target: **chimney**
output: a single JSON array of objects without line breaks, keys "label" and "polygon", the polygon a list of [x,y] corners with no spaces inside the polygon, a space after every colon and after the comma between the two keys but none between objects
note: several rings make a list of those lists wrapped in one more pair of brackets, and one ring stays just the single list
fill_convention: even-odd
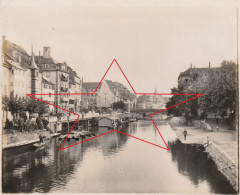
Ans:
[{"label": "chimney", "polygon": [[43,58],[48,58],[52,57],[50,56],[50,52],[51,48],[49,47],[43,47]]},{"label": "chimney", "polygon": [[191,62],[190,68],[192,68],[192,64]]},{"label": "chimney", "polygon": [[19,63],[21,66],[21,54],[19,52]]},{"label": "chimney", "polygon": [[38,63],[40,67],[41,61],[41,54],[39,50],[39,58]]},{"label": "chimney", "polygon": [[211,68],[211,65],[209,61],[209,68]]}]

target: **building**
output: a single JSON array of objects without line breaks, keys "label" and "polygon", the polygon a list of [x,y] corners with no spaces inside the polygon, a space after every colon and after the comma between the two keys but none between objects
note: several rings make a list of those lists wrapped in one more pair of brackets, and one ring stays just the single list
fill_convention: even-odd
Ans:
[{"label": "building", "polygon": [[81,108],[82,106],[81,95],[79,95],[77,94],[82,92],[82,80],[78,77],[76,72],[74,71],[69,67],[69,92],[75,95],[70,95],[69,98],[69,110],[76,113],[80,113],[82,109]]},{"label": "building", "polygon": [[205,68],[198,68],[192,67],[192,63],[190,67],[191,68],[189,68],[185,71],[180,73],[179,77],[178,78],[178,84],[183,86],[190,82],[191,82],[198,77],[201,76],[202,81],[204,81],[204,77],[205,77],[211,72],[213,72],[220,68],[221,67],[211,67],[210,63],[209,62],[209,67]]},{"label": "building", "polygon": [[[156,110],[154,109],[158,110],[166,108],[166,102],[162,95],[142,95],[137,98],[136,107],[138,109],[151,109]],[[153,93],[158,93],[156,89],[155,88],[155,92]]]},{"label": "building", "polygon": [[29,56],[25,50],[19,46],[5,39],[4,35],[3,37],[2,52],[2,63],[3,61],[2,68],[3,75],[2,82],[2,94],[8,96],[12,95],[15,96],[25,98],[27,93],[31,93],[31,79],[34,79],[31,74],[32,74],[30,67],[31,67],[31,56]]},{"label": "building", "polygon": [[[52,104],[54,104],[55,96],[51,94],[54,94],[55,92],[55,85],[47,78],[43,76],[42,81],[42,94],[48,94],[50,95],[42,95],[41,98],[43,100],[48,102]],[[55,108],[53,107],[55,106],[49,106],[49,111],[50,113],[54,113]]]},{"label": "building", "polygon": [[2,79],[3,83],[3,94],[6,94],[7,96],[11,95],[19,97],[26,98],[26,94],[41,94],[42,73],[36,64],[33,51],[33,48],[31,56],[21,47],[7,40],[3,36],[3,66],[2,66],[4,74],[4,79]]},{"label": "building", "polygon": [[[90,94],[86,96],[88,99],[88,105],[91,109],[102,108],[110,108],[114,102],[117,102],[122,101],[129,106],[128,107],[128,108],[132,108],[135,97],[135,95],[128,90],[123,84],[109,80],[103,80],[101,84],[99,86],[97,90],[94,94]],[[88,93],[93,93],[97,87],[99,83],[95,82],[86,82],[88,83],[83,83],[83,86],[87,94]]]},{"label": "building", "polygon": [[118,99],[117,94],[118,96],[117,90],[111,81],[107,80],[103,80],[100,86],[99,86],[97,98],[97,107],[100,108],[110,108],[113,103],[118,101]]},{"label": "building", "polygon": [[[48,95],[42,95],[40,98],[51,103],[55,105],[71,111],[80,113],[82,105],[81,96],[79,95],[69,95],[69,93],[82,93],[82,80],[78,77],[77,73],[68,66],[66,62],[57,62],[51,55],[51,47],[43,47],[43,56],[39,51],[39,55],[35,56],[32,48],[31,56],[20,46],[7,40],[3,36],[3,42],[2,57],[3,61],[2,68],[3,75],[2,84],[2,91],[4,95],[8,96],[12,95],[25,98],[27,94],[50,94]],[[55,107],[54,110],[54,114],[62,113],[62,115],[68,114],[62,110]],[[50,95],[52,94],[62,94],[60,95]],[[49,110],[52,112],[53,107]]]},{"label": "building", "polygon": [[[50,54],[51,48],[49,47],[43,47],[43,55],[41,56],[39,51],[39,55],[35,57],[36,64],[37,64],[43,75],[45,77],[53,83],[55,87],[55,89],[54,93],[57,94],[63,94],[61,95],[55,95],[54,98],[54,105],[61,107],[67,110],[69,110],[69,94],[68,96],[69,90],[69,68],[66,62],[59,63],[52,57],[51,56],[51,52]],[[67,113],[62,110],[55,107],[55,114],[62,113],[62,115],[66,115]],[[67,93],[67,95],[64,94]]]},{"label": "building", "polygon": [[[82,102],[84,106],[85,109],[91,110],[95,110],[97,107],[97,95],[98,91],[97,90],[95,94],[92,94],[82,95]],[[97,82],[83,82],[83,93],[94,93],[94,92],[97,87],[99,83]]]}]

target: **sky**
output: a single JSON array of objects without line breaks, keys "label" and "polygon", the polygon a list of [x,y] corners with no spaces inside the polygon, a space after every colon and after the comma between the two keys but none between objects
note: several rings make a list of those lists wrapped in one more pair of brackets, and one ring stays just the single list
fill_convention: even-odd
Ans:
[{"label": "sky", "polygon": [[[237,1],[215,1],[180,1],[170,0],[166,1],[160,0],[117,1],[95,0],[84,1],[72,0],[37,0],[33,1],[25,0],[1,0],[1,34],[5,35],[7,39],[23,47],[30,54],[32,44],[36,55],[42,54],[43,46],[51,46],[51,56],[59,62],[65,61],[68,65],[72,67],[85,82],[99,82],[113,60],[116,59],[131,83],[136,92],[153,92],[156,87],[159,93],[170,93],[172,88],[176,86],[179,74],[189,68],[191,64],[196,67],[208,67],[209,61],[213,67],[219,66],[223,60],[237,61],[237,26],[236,13]],[[107,75],[108,79],[115,80],[127,84],[115,63]]]}]

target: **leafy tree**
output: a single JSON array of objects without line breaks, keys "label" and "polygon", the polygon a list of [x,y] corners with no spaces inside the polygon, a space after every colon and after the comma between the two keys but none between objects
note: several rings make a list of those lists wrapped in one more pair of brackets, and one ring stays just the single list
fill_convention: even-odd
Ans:
[{"label": "leafy tree", "polygon": [[122,101],[118,101],[120,102],[114,102],[111,107],[115,110],[118,110],[119,109],[123,111],[127,110],[127,105],[123,103],[125,102]]},{"label": "leafy tree", "polygon": [[[203,94],[203,96],[180,105],[172,108],[168,110],[168,114],[172,114],[176,116],[184,115],[188,121],[188,119],[200,117],[198,115],[199,110],[201,110],[203,119],[207,112],[214,113],[225,117],[228,110],[231,113],[229,117],[232,121],[232,124],[236,124],[235,117],[238,112],[237,104],[236,102],[238,97],[236,92],[237,88],[237,67],[235,63],[230,61],[223,61],[220,68],[215,68],[211,69],[203,74],[193,74],[192,77],[188,83],[179,83],[178,87],[172,89],[172,93],[185,94]],[[167,104],[167,108],[183,101],[192,97],[188,96],[181,96],[173,95]]]},{"label": "leafy tree", "polygon": [[24,99],[21,98],[16,96],[10,95],[10,97],[7,97],[3,98],[3,102],[5,109],[6,110],[8,111],[12,114],[13,118],[17,118],[19,117],[19,113],[21,113],[24,109]]},{"label": "leafy tree", "polygon": [[40,117],[41,116],[43,115],[43,114],[48,112],[48,108],[49,106],[45,103],[31,98],[30,100],[29,98],[25,104],[25,111],[27,111],[30,113],[28,114],[38,113]]}]

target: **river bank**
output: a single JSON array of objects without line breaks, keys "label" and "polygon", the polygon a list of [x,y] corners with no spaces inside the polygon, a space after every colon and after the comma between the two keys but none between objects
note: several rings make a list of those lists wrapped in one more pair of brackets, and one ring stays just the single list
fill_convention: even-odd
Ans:
[{"label": "river bank", "polygon": [[[214,161],[218,169],[227,179],[236,191],[238,191],[238,148],[237,137],[234,131],[220,131],[214,132],[210,131],[206,131],[199,127],[191,126],[187,126],[182,124],[177,120],[173,118],[173,119],[169,121],[169,124],[175,132],[179,140],[184,144],[200,144],[204,146],[205,150]],[[183,132],[185,130],[187,131],[187,135],[186,140],[184,139]]]},{"label": "river bank", "polygon": [[38,130],[26,132],[20,132],[16,130],[10,133],[6,134],[6,133],[2,135],[2,148],[4,149],[17,147],[26,145],[33,144],[37,142],[39,142],[39,136],[40,132],[41,134],[44,138],[48,139],[55,136],[60,135],[59,133],[52,134],[51,135],[49,131],[45,130]]}]

